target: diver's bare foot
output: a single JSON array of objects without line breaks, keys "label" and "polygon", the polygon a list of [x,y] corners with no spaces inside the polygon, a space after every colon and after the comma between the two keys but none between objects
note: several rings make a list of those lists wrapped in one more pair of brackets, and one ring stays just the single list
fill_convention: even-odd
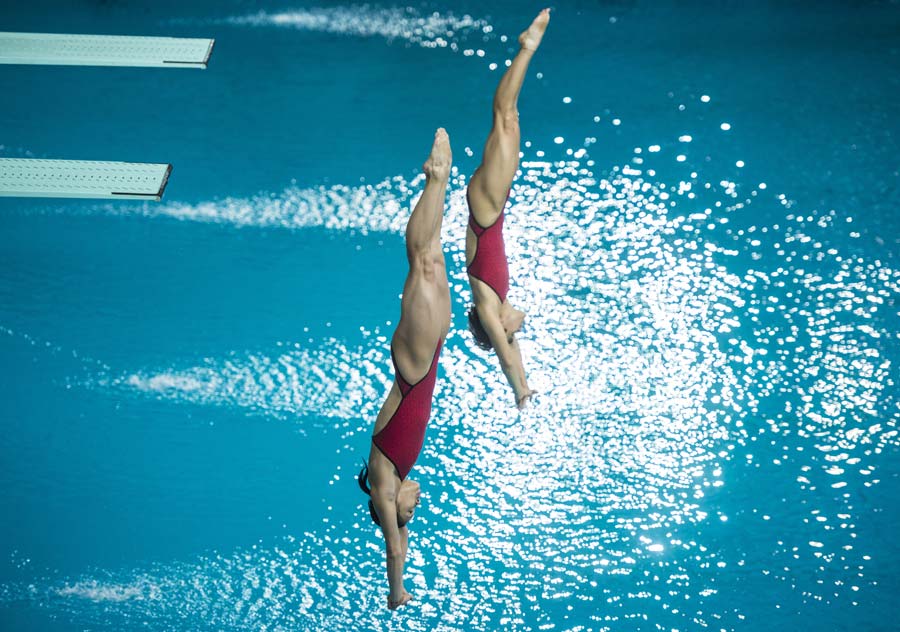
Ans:
[{"label": "diver's bare foot", "polygon": [[550,19],[550,9],[546,8],[539,13],[527,30],[522,33],[518,38],[521,48],[529,50],[536,51],[539,46]]},{"label": "diver's bare foot", "polygon": [[423,167],[424,172],[428,178],[436,178],[442,180],[448,180],[452,161],[452,156],[448,134],[444,128],[438,128],[435,134],[434,142],[430,154]]}]

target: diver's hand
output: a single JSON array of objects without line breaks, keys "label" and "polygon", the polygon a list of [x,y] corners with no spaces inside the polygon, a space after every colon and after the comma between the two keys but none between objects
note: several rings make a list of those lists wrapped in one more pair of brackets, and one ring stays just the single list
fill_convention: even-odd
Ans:
[{"label": "diver's hand", "polygon": [[394,610],[404,605],[412,600],[412,595],[404,590],[399,598],[395,600],[389,594],[388,599],[388,606],[389,610]]},{"label": "diver's hand", "polygon": [[516,402],[517,408],[522,411],[533,396],[537,394],[537,391],[527,389],[525,393],[517,397]]}]

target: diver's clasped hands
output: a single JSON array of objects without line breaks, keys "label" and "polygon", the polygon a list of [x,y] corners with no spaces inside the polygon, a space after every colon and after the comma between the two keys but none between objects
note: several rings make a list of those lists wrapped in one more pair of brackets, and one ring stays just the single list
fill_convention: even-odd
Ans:
[{"label": "diver's clasped hands", "polygon": [[517,395],[516,402],[517,407],[520,411],[524,409],[533,396],[537,394],[537,391],[529,388],[526,392],[520,395]]},{"label": "diver's clasped hands", "polygon": [[412,595],[404,589],[402,593],[398,599],[394,599],[389,595],[387,599],[388,605],[389,610],[394,610],[412,601]]}]

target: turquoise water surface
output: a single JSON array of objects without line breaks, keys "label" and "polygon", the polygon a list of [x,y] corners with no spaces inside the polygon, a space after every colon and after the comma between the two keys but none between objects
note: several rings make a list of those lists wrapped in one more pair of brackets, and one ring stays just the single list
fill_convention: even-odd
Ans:
[{"label": "turquoise water surface", "polygon": [[[209,70],[0,66],[0,156],[172,162],[174,171],[162,203],[0,199],[0,629],[7,630],[835,630],[897,630],[900,499],[898,368],[900,361],[900,3],[566,2],[557,4],[520,98],[523,158],[505,223],[514,302],[530,313],[521,346],[537,402],[519,415],[494,358],[474,348],[465,329],[464,192],[490,124],[490,100],[518,34],[541,7],[517,2],[396,5],[234,1],[30,3],[0,7],[0,30],[215,37]],[[392,374],[388,349],[406,269],[402,231],[423,182],[419,173],[437,125],[449,130],[456,164],[443,230],[454,303],[426,445],[412,476],[423,484],[423,505],[413,522],[406,581],[416,603],[388,613],[381,535],[370,522],[354,477]]]}]

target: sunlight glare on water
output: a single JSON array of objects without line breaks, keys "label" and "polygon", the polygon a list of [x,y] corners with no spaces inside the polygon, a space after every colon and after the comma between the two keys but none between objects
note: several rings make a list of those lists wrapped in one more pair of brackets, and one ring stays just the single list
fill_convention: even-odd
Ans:
[{"label": "sunlight glare on water", "polygon": [[[447,341],[429,437],[417,469],[428,503],[417,519],[409,569],[413,591],[422,601],[420,618],[403,622],[403,629],[533,627],[588,616],[598,629],[614,629],[616,622],[667,611],[686,626],[715,619],[732,626],[744,615],[717,597],[717,576],[709,567],[739,571],[746,561],[704,540],[704,530],[736,518],[719,512],[709,496],[729,487],[728,472],[771,454],[796,482],[796,495],[812,494],[821,484],[839,488],[854,476],[872,477],[872,455],[897,438],[897,411],[883,393],[893,383],[890,363],[880,358],[880,341],[891,336],[880,308],[897,296],[899,275],[882,264],[826,250],[808,233],[835,229],[828,216],[790,216],[786,226],[750,226],[753,205],[777,203],[731,182],[704,183],[699,175],[676,184],[663,183],[632,167],[613,167],[600,177],[583,160],[525,160],[513,191],[506,233],[514,283],[510,300],[530,312],[521,344],[539,399],[519,416],[491,356],[471,349],[466,332],[454,328]],[[381,549],[360,509],[348,523],[343,510],[326,517],[320,531],[228,554],[129,575],[67,581],[39,597],[82,612],[74,595],[139,618],[211,618],[216,626],[246,625],[249,620],[271,629],[377,626],[382,619],[379,597],[361,588],[381,581]],[[253,349],[195,367],[142,368],[129,375],[90,380],[89,388],[117,388],[192,403],[242,406],[273,417],[313,412],[349,421],[336,479],[347,485],[387,382],[388,348],[384,332],[363,332],[359,350],[337,340],[284,342],[269,355]],[[296,230],[319,224],[338,230],[399,232],[422,181],[398,176],[374,186],[285,191],[281,196],[209,204],[146,206],[146,215]],[[799,526],[807,545],[798,551],[769,533],[782,564],[814,558],[818,569],[843,578],[842,586],[824,589],[811,577],[797,587],[811,596],[852,599],[851,588],[866,584],[855,572],[872,552],[856,548],[853,536],[854,509],[850,497],[829,515],[814,508]],[[462,264],[463,244],[454,228],[464,222],[464,178],[456,175],[444,227],[457,313],[463,311],[468,295]]]}]

